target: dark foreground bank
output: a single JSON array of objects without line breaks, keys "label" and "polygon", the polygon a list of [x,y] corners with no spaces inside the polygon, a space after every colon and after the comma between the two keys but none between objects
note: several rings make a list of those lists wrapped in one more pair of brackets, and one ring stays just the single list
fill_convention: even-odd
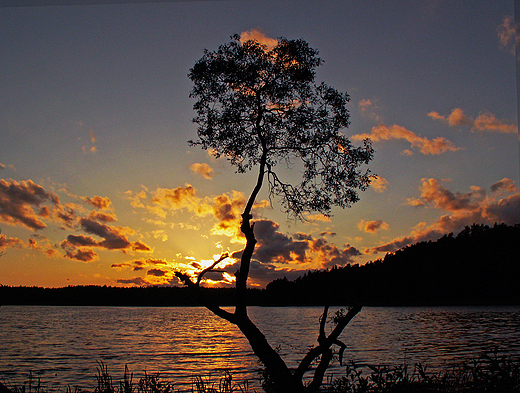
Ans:
[{"label": "dark foreground bank", "polygon": [[[520,362],[494,353],[483,355],[482,357],[440,372],[432,373],[427,371],[427,366],[417,364],[413,367],[403,366],[390,367],[362,366],[352,363],[346,366],[345,375],[328,381],[319,392],[326,393],[424,393],[513,393],[520,392]],[[227,370],[219,377],[210,377],[198,376],[192,379],[190,390],[176,390],[174,381],[161,380],[160,375],[146,375],[137,381],[133,380],[133,375],[126,367],[122,379],[117,380],[111,376],[106,365],[100,362],[91,393],[231,393],[252,393],[257,391],[250,388],[248,382],[237,382]],[[31,376],[20,386],[14,386],[4,381],[0,385],[0,393],[59,393],[46,388],[44,382]],[[68,386],[64,393],[89,393],[88,391]],[[271,391],[268,381],[262,378],[262,389],[267,393]]]}]

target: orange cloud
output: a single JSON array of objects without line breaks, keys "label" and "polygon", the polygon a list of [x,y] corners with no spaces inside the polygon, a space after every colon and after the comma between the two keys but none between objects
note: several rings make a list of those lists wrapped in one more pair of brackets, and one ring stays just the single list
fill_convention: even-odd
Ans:
[{"label": "orange cloud", "polygon": [[514,133],[518,132],[518,128],[513,124],[508,124],[497,119],[495,115],[489,112],[480,113],[474,121],[471,117],[466,116],[461,108],[454,108],[449,116],[443,116],[436,112],[432,112],[428,113],[428,116],[435,120],[447,121],[450,126],[471,126],[472,130],[487,131],[503,133]]},{"label": "orange cloud", "polygon": [[520,192],[512,179],[505,178],[491,185],[489,194],[482,187],[472,186],[469,192],[464,193],[452,191],[442,185],[440,181],[431,178],[422,180],[422,184],[420,188],[421,194],[420,198],[409,198],[408,205],[429,207],[448,212],[431,224],[420,223],[413,229],[410,236],[401,237],[371,249],[371,253],[384,252],[393,252],[402,247],[421,241],[434,240],[447,233],[460,231],[466,226],[476,223],[483,223],[487,224],[502,223],[512,225],[520,223]]},{"label": "orange cloud", "polygon": [[191,170],[209,180],[213,179],[212,178],[213,170],[208,164],[204,163],[195,163],[190,166]]},{"label": "orange cloud", "polygon": [[474,129],[482,131],[489,131],[503,133],[518,133],[518,128],[513,124],[507,124],[499,120],[490,112],[480,114],[475,120],[474,125]]},{"label": "orange cloud", "polygon": [[386,179],[380,176],[377,176],[371,180],[370,186],[378,193],[382,193],[387,190],[389,183]]},{"label": "orange cloud", "polygon": [[461,149],[456,147],[452,142],[442,137],[434,138],[432,141],[425,137],[421,137],[409,130],[401,126],[395,125],[388,127],[384,125],[378,125],[380,126],[373,127],[370,134],[366,133],[353,135],[351,139],[360,141],[369,138],[376,142],[397,139],[402,139],[408,141],[413,148],[418,148],[421,153],[426,155],[430,154],[431,155],[443,154],[447,151],[456,151]]},{"label": "orange cloud", "polygon": [[86,197],[85,196],[84,201],[96,208],[101,210],[110,209],[112,204],[111,200],[107,197],[95,196],[93,197]]},{"label": "orange cloud", "polygon": [[4,251],[8,248],[21,248],[23,245],[23,241],[17,238],[13,237],[9,237],[0,234],[0,251]]},{"label": "orange cloud", "polygon": [[369,221],[361,220],[358,224],[358,228],[362,231],[369,233],[375,233],[380,230],[387,230],[389,226],[389,225],[381,220],[375,220]]},{"label": "orange cloud", "polygon": [[278,40],[268,37],[263,33],[257,29],[250,29],[252,30],[242,32],[240,35],[240,40],[242,44],[247,41],[251,40],[256,41],[261,44],[266,46],[268,50],[272,50],[278,43]]}]

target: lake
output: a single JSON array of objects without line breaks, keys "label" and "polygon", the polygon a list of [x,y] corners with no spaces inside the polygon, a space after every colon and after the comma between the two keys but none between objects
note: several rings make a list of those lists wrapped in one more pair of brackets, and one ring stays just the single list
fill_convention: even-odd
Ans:
[{"label": "lake", "polygon": [[[255,387],[260,367],[247,342],[233,325],[216,317],[204,308],[173,307],[169,308],[22,306],[1,306],[0,311],[0,380],[20,384],[28,380],[30,372],[41,379],[47,388],[64,390],[67,385],[93,389],[99,360],[104,363],[115,380],[122,378],[125,365],[134,373],[134,382],[146,372],[150,374],[160,373],[161,377],[174,381],[176,389],[189,388],[191,379],[197,375],[218,377],[224,369],[229,369],[236,380],[249,379]],[[340,336],[347,347],[343,360],[376,365],[426,364],[429,370],[435,370],[480,356],[484,352],[496,349],[502,354],[520,358],[520,307],[408,307],[404,308],[384,307],[364,307]],[[295,367],[308,348],[316,344],[318,319],[323,309],[315,307],[250,307],[250,315],[273,346],[278,348],[290,367]],[[329,374],[340,376],[345,370],[337,364],[330,368]]]}]

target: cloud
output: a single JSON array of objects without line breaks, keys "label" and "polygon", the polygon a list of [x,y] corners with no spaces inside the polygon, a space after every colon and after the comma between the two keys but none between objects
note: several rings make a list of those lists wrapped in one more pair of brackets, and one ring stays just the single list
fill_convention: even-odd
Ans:
[{"label": "cloud", "polygon": [[112,204],[111,200],[107,197],[95,196],[93,197],[86,197],[84,198],[85,202],[86,202],[96,208],[102,210],[110,209]]},{"label": "cloud", "polygon": [[354,257],[361,255],[360,251],[354,247],[348,244],[345,244],[343,249],[338,248],[335,244],[328,243],[323,237],[319,239],[313,239],[310,243],[310,251],[315,255],[312,255],[312,260],[319,264],[321,268],[330,268],[334,266],[343,266],[354,261]]},{"label": "cloud", "polygon": [[117,218],[115,214],[111,213],[101,212],[97,211],[93,211],[89,214],[88,218],[98,221],[107,222],[113,222],[117,221]]},{"label": "cloud", "polygon": [[514,17],[510,15],[504,17],[502,24],[498,26],[497,31],[499,40],[502,47],[510,49],[511,53],[515,54],[515,47],[519,45],[520,41],[520,35],[517,31],[517,26],[515,23]]},{"label": "cloud", "polygon": [[115,282],[122,284],[133,284],[139,286],[141,286],[148,285],[148,281],[147,283],[143,278],[139,277],[134,277],[136,278],[126,279],[119,279]]},{"label": "cloud", "polygon": [[[237,191],[233,191],[215,196],[202,198],[198,196],[194,187],[188,183],[184,186],[180,186],[172,189],[162,188],[158,188],[154,191],[149,192],[148,190],[136,194],[131,191],[125,193],[126,197],[130,200],[133,207],[146,209],[152,214],[165,219],[168,213],[174,213],[179,210],[185,209],[193,213],[198,217],[205,217],[210,216],[214,217],[217,221],[211,230],[211,234],[232,237],[234,242],[240,242],[242,237],[240,230],[241,215],[245,204],[245,197],[243,193]],[[268,201],[263,200],[253,205],[253,213],[254,217],[258,216],[260,210],[270,205]],[[150,199],[148,196],[148,191],[151,195]]]},{"label": "cloud", "polygon": [[[342,249],[326,240],[326,236],[334,235],[330,232],[323,232],[318,239],[309,234],[298,233],[291,237],[278,231],[279,225],[273,221],[267,220],[255,220],[255,236],[257,239],[257,243],[253,257],[258,263],[270,266],[274,269],[285,270],[284,265],[294,264],[316,269],[317,268],[326,268],[338,265],[342,266],[354,261],[354,257],[361,255],[360,251],[348,244],[344,245]],[[238,259],[242,256],[242,251],[231,254],[231,257]]]},{"label": "cloud", "polygon": [[38,242],[37,240],[33,238],[29,238],[27,242],[27,248],[40,252],[46,256],[48,257],[52,257],[58,254],[58,253],[53,247],[50,242],[46,238],[42,237],[42,241]]},{"label": "cloud", "polygon": [[147,258],[146,260],[140,259],[127,262],[119,263],[110,265],[113,268],[120,269],[124,269],[128,268],[134,271],[144,270],[144,268],[148,266],[167,265],[168,263],[161,259]]},{"label": "cloud", "polygon": [[8,237],[4,235],[0,234],[0,251],[4,251],[8,248],[20,248],[24,245],[23,241],[17,238],[13,237]]},{"label": "cloud", "polygon": [[361,112],[361,115],[365,117],[369,117],[375,119],[376,121],[380,121],[380,117],[376,112],[377,109],[379,109],[378,106],[369,99],[361,99],[358,104],[358,106]]},{"label": "cloud", "polygon": [[91,153],[97,153],[98,150],[96,144],[95,146],[96,140],[96,138],[93,130],[90,130],[90,145],[86,145],[82,146],[82,151],[84,154]]},{"label": "cloud", "polygon": [[369,233],[375,233],[380,230],[387,230],[389,226],[386,222],[384,222],[381,220],[375,220],[369,221],[361,220],[358,224],[358,228],[362,231]]},{"label": "cloud", "polygon": [[215,235],[223,235],[236,238],[235,240],[242,237],[240,231],[241,215],[245,205],[245,198],[242,192],[233,191],[230,195],[224,194],[214,197],[213,202],[212,212],[214,216],[218,221],[212,228],[211,233]]},{"label": "cloud", "polygon": [[145,244],[139,241],[133,242],[127,239],[127,234],[132,234],[134,231],[129,228],[110,226],[104,223],[100,223],[91,217],[88,218],[84,217],[79,219],[80,228],[86,233],[100,237],[103,240],[98,240],[92,236],[76,235],[71,234],[67,236],[67,239],[62,242],[61,247],[65,252],[66,257],[87,262],[94,260],[98,255],[90,248],[100,248],[110,250],[120,250],[124,252],[132,251],[143,252],[150,252],[151,248]]},{"label": "cloud", "polygon": [[213,169],[208,164],[204,163],[195,163],[190,166],[191,170],[196,173],[202,176],[206,179],[210,180],[212,179]]},{"label": "cloud", "polygon": [[409,130],[401,126],[395,125],[388,127],[385,125],[378,125],[380,126],[373,127],[370,134],[366,133],[351,136],[353,140],[362,140],[369,138],[376,142],[397,139],[401,139],[405,140],[411,144],[412,148],[418,148],[421,153],[427,155],[436,155],[445,153],[447,151],[456,151],[461,149],[457,147],[452,142],[442,137],[438,137],[431,140],[425,137],[421,137]]},{"label": "cloud", "polygon": [[155,230],[151,232],[154,238],[156,239],[160,239],[164,242],[168,240],[168,236],[165,232],[164,230]]},{"label": "cloud", "polygon": [[279,225],[273,221],[267,220],[259,220],[255,222],[254,232],[258,241],[254,256],[255,259],[263,263],[286,263],[295,261],[303,263],[305,258],[305,251],[309,246],[307,242],[295,240],[278,231]]},{"label": "cloud", "polygon": [[428,113],[428,116],[435,120],[445,121],[451,126],[471,126],[473,131],[477,130],[480,131],[486,131],[502,133],[517,133],[518,129],[516,125],[512,124],[509,124],[497,119],[495,115],[489,112],[485,112],[481,113],[474,119],[465,115],[461,108],[454,108],[449,116],[443,116],[436,112],[432,112]]},{"label": "cloud", "polygon": [[0,170],[2,170],[6,168],[6,165],[2,163],[0,163]]},{"label": "cloud", "polygon": [[149,269],[146,274],[158,277],[162,277],[166,275],[167,271],[166,271],[159,269]]},{"label": "cloud", "polygon": [[72,243],[65,239],[61,244],[61,248],[65,251],[65,257],[76,260],[86,262],[90,262],[96,259],[98,256],[92,249],[84,248],[77,248],[75,244]]},{"label": "cloud", "polygon": [[451,126],[472,125],[473,121],[468,117],[466,116],[461,108],[454,108],[449,116],[445,116],[441,115],[437,112],[434,111],[427,114],[430,117],[435,120],[445,121]]},{"label": "cloud", "polygon": [[16,181],[12,179],[0,179],[0,220],[9,225],[17,226],[18,225],[31,230],[37,230],[45,228],[48,225],[41,219],[49,217],[49,204],[54,207],[60,203],[58,196],[52,192],[47,192],[44,188],[30,180],[24,181]]},{"label": "cloud", "polygon": [[520,194],[516,185],[511,179],[505,178],[491,185],[489,193],[480,187],[472,186],[467,193],[455,192],[443,186],[439,180],[431,178],[424,178],[420,187],[421,194],[419,198],[410,198],[407,202],[411,206],[437,209],[446,212],[432,224],[420,223],[414,227],[410,236],[404,236],[368,250],[369,253],[386,252],[393,252],[400,248],[417,242],[437,239],[444,234],[452,232],[458,232],[466,226],[476,223],[490,224],[501,223],[512,225],[520,223]]},{"label": "cloud", "polygon": [[516,192],[517,188],[514,181],[508,178],[505,178],[491,185],[490,190],[494,193],[503,191],[508,192]]},{"label": "cloud", "polygon": [[382,193],[387,190],[387,188],[389,184],[388,180],[380,176],[376,176],[378,177],[372,178],[370,185],[376,192],[381,193]]},{"label": "cloud", "polygon": [[326,216],[322,214],[305,214],[305,219],[311,221],[315,221],[330,222],[331,220],[331,218]]},{"label": "cloud", "polygon": [[247,41],[252,40],[256,41],[261,44],[267,46],[267,50],[271,50],[278,44],[278,40],[268,37],[258,29],[250,29],[252,30],[242,32],[240,35],[240,40],[242,44]]},{"label": "cloud", "polygon": [[508,124],[501,121],[496,118],[492,113],[487,112],[485,113],[481,113],[475,120],[473,129],[481,131],[487,131],[503,133],[517,133],[518,129],[516,125],[512,124]]}]

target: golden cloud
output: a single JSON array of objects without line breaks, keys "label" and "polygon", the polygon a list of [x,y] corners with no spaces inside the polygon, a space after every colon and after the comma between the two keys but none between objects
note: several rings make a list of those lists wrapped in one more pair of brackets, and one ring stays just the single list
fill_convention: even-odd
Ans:
[{"label": "golden cloud", "polygon": [[212,178],[213,170],[208,164],[204,163],[195,163],[190,166],[191,170],[209,180],[213,179]]},{"label": "golden cloud", "polygon": [[242,32],[240,35],[240,40],[242,44],[247,41],[251,40],[256,41],[262,45],[266,46],[268,50],[271,50],[278,45],[278,40],[268,37],[258,29],[250,29],[252,30]]}]

